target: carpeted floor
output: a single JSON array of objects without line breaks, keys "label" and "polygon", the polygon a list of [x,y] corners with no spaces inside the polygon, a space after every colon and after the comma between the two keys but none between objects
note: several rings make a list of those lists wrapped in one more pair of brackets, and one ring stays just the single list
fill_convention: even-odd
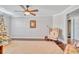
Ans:
[{"label": "carpeted floor", "polygon": [[35,54],[62,54],[63,52],[63,51],[55,42],[49,41],[24,41],[20,40],[22,41],[18,40],[12,40],[8,45],[4,47],[4,52],[2,53],[7,54],[30,54],[28,53]]}]

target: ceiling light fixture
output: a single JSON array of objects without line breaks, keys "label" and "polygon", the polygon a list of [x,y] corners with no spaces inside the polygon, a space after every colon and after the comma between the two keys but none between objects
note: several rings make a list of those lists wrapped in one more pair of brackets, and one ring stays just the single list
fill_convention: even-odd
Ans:
[{"label": "ceiling light fixture", "polygon": [[28,12],[24,12],[24,15],[30,15],[30,13]]}]

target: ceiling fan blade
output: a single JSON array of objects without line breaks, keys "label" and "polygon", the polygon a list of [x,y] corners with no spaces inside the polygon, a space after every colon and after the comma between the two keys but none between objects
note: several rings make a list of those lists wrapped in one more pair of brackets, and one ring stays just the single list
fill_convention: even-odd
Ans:
[{"label": "ceiling fan blade", "polygon": [[15,10],[14,12],[26,12],[24,11],[19,11]]},{"label": "ceiling fan blade", "polygon": [[36,10],[31,10],[31,12],[38,12],[38,9],[34,9]]},{"label": "ceiling fan blade", "polygon": [[36,16],[36,14],[31,12],[30,13],[31,15]]},{"label": "ceiling fan blade", "polygon": [[26,8],[22,5],[18,5],[25,10]]}]

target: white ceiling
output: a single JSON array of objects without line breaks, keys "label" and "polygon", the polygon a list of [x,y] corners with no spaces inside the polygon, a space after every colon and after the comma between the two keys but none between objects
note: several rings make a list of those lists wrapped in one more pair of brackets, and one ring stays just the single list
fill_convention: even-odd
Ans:
[{"label": "white ceiling", "polygon": [[72,16],[79,16],[79,9],[75,9],[77,10],[70,12],[72,13],[68,13]]},{"label": "white ceiling", "polygon": [[[29,7],[36,9],[40,10],[39,11],[38,13],[37,11],[37,16],[53,16],[54,15],[62,12],[70,6],[71,5],[32,5]],[[0,14],[7,14],[17,16],[24,17],[24,16],[23,12],[14,12],[17,11],[23,11],[23,10],[20,6],[16,5],[0,5],[0,10],[1,8],[0,12],[1,11]],[[4,11],[1,10],[3,10],[4,8]]]}]

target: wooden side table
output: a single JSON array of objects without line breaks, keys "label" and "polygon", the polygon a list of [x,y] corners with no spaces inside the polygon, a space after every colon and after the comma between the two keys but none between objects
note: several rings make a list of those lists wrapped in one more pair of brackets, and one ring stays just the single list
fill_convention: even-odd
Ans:
[{"label": "wooden side table", "polygon": [[3,52],[3,45],[1,45],[0,48],[0,54],[4,53]]}]

